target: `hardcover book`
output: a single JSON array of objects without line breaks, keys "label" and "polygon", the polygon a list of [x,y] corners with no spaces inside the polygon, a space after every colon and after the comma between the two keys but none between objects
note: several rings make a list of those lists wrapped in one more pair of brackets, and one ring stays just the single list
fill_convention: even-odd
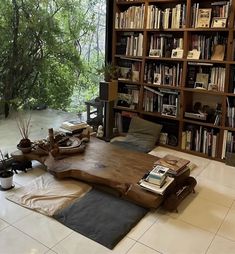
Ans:
[{"label": "hardcover book", "polygon": [[211,60],[217,60],[222,61],[224,60],[225,50],[225,45],[222,45],[218,44],[214,46],[213,51],[211,58]]},{"label": "hardcover book", "polygon": [[204,9],[199,9],[198,12],[196,28],[208,28],[210,27],[211,15],[212,9],[210,8],[206,8]]},{"label": "hardcover book", "polygon": [[175,175],[176,175],[188,165],[190,161],[185,159],[180,158],[173,155],[169,155],[169,154],[159,159],[155,162],[155,165],[160,165],[166,167],[170,168],[169,169],[168,173]]},{"label": "hardcover book", "polygon": [[172,178],[168,176],[167,176],[164,183],[161,187],[155,184],[148,182],[144,180],[140,180],[139,185],[143,188],[151,192],[158,194],[163,195],[165,191],[174,180],[174,178]]},{"label": "hardcover book", "polygon": [[60,128],[70,131],[73,131],[86,128],[88,127],[88,124],[85,122],[83,122],[75,120],[70,120],[72,121],[66,121],[62,123]]}]

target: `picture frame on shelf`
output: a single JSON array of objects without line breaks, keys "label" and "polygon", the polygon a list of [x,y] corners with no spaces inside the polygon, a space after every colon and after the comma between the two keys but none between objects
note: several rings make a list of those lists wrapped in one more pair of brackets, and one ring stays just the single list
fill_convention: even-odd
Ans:
[{"label": "picture frame on shelf", "polygon": [[159,73],[154,73],[154,77],[153,84],[157,85],[161,85],[161,74]]},{"label": "picture frame on shelf", "polygon": [[135,70],[132,70],[131,80],[134,82],[139,82],[139,80],[140,72]]},{"label": "picture frame on shelf", "polygon": [[160,133],[159,142],[161,144],[167,144],[168,140],[168,133],[164,132],[163,132]]},{"label": "picture frame on shelf", "polygon": [[200,89],[207,90],[208,85],[202,82],[195,82],[194,87],[196,89]]},{"label": "picture frame on shelf", "polygon": [[[199,88],[208,90],[206,89],[208,89],[209,75],[208,73],[197,73],[196,76],[196,80],[194,88]],[[202,86],[199,85],[202,84]]]},{"label": "picture frame on shelf", "polygon": [[161,113],[162,115],[176,117],[177,111],[177,106],[175,105],[163,104],[162,107],[162,113]]},{"label": "picture frame on shelf", "polygon": [[197,60],[201,58],[200,57],[201,52],[196,49],[192,49],[194,50],[188,51],[187,59],[193,59]]},{"label": "picture frame on shelf", "polygon": [[197,10],[199,11],[198,12],[196,28],[208,28],[210,27],[211,15],[212,9],[210,8],[201,8]]},{"label": "picture frame on shelf", "polygon": [[211,91],[218,91],[218,86],[212,83],[209,83],[208,86],[208,90]]},{"label": "picture frame on shelf", "polygon": [[172,51],[171,58],[183,58],[183,49],[176,48],[178,49],[173,49]]},{"label": "picture frame on shelf", "polygon": [[150,49],[149,54],[149,56],[154,57],[160,57],[158,58],[162,57],[162,53],[161,49]]},{"label": "picture frame on shelf", "polygon": [[119,75],[118,80],[131,80],[131,68],[125,67],[119,67]]},{"label": "picture frame on shelf", "polygon": [[214,17],[212,20],[212,22],[211,27],[214,28],[226,28],[227,22],[227,18],[221,17]]}]

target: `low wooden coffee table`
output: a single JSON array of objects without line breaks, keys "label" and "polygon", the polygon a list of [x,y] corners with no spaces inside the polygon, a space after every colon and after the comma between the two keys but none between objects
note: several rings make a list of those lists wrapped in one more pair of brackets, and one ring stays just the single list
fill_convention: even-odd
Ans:
[{"label": "low wooden coffee table", "polygon": [[141,205],[147,207],[155,208],[159,206],[165,196],[155,194],[142,189],[138,184],[139,180],[153,167],[154,163],[158,158],[149,154],[128,150],[122,148],[100,140],[96,138],[91,138],[90,142],[88,143],[84,153],[71,155],[59,160],[54,159],[51,155],[47,156],[40,156],[32,152],[27,154],[23,154],[19,152],[11,154],[15,160],[37,160],[42,163],[47,167],[47,170],[58,178],[72,177],[93,184],[97,184],[105,186],[115,190],[123,197]]}]

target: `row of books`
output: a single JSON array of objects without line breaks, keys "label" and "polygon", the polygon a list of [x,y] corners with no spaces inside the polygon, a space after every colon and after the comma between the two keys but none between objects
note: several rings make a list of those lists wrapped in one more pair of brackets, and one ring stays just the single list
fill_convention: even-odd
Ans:
[{"label": "row of books", "polygon": [[235,66],[231,66],[230,76],[229,89],[228,88],[229,93],[234,93],[235,95]]},{"label": "row of books", "polygon": [[144,111],[149,112],[157,112],[167,116],[176,117],[178,112],[178,109],[179,97],[178,93],[173,94],[171,93],[167,93],[163,91],[159,91],[154,89],[150,87],[144,86],[144,92],[143,107]]},{"label": "row of books", "polygon": [[[229,13],[232,0],[228,1],[222,1],[212,2],[210,8],[200,8],[200,3],[193,3],[191,10],[191,27],[196,28],[223,27],[227,27],[227,21]],[[175,29],[184,28],[186,21],[186,4],[178,4],[174,7],[170,8],[161,9],[154,5],[148,5],[147,24],[147,29],[168,29],[170,28]],[[145,7],[143,4],[140,6],[133,6],[129,7],[126,11],[118,13],[117,11],[115,19],[115,28],[143,28],[144,22],[144,17]]]},{"label": "row of books", "polygon": [[116,12],[115,19],[115,28],[118,29],[142,29],[144,26],[144,17],[145,7],[143,4],[140,6],[130,6],[126,11],[122,12]]},{"label": "row of books", "polygon": [[[225,46],[227,43],[227,37],[225,37],[217,33],[215,36],[201,35],[193,34],[191,38],[191,49],[195,49],[199,51],[200,53],[200,59],[213,60],[224,60],[225,52]],[[215,45],[220,45],[220,47],[219,47]]]},{"label": "row of books", "polygon": [[191,12],[191,26],[194,28],[200,28],[221,27],[226,27],[227,25],[227,19],[229,14],[230,6],[231,5],[230,1],[217,1],[219,2],[215,2],[211,3],[211,8],[200,8],[200,7],[199,3],[195,3],[192,5]]},{"label": "row of books", "polygon": [[164,57],[170,58],[172,54],[172,50],[175,49],[183,49],[183,38],[174,38],[172,34],[154,34],[150,36],[149,56]]},{"label": "row of books", "polygon": [[147,24],[147,28],[150,29],[159,29],[161,28],[166,29],[170,28],[175,29],[183,28],[185,27],[186,15],[186,5],[184,4],[177,4],[175,7],[171,8],[167,8],[163,10],[154,5],[149,5],[148,7]]},{"label": "row of books", "polygon": [[227,102],[227,123],[228,127],[235,128],[235,98],[231,97],[228,97],[226,98]]},{"label": "row of books", "polygon": [[[225,73],[226,69],[223,67],[213,67],[213,64],[198,63],[192,62],[188,62],[187,82],[186,87],[214,91],[224,92],[225,82]],[[182,65],[178,63],[179,64],[159,64],[151,62],[145,64],[144,75],[144,82],[156,85],[163,85],[177,87],[181,84],[182,80]],[[140,71],[141,67],[140,63],[131,61],[124,61],[121,63],[125,66],[119,66],[119,80],[129,80],[135,82],[139,82],[140,78]],[[235,84],[231,84],[231,86],[235,86]]]},{"label": "row of books", "polygon": [[178,63],[176,64],[159,64],[150,62],[145,64],[144,75],[144,81],[145,83],[149,83],[157,85],[166,85],[178,87],[181,84],[182,80],[182,65]]},{"label": "row of books", "polygon": [[221,158],[224,159],[226,156],[227,151],[229,153],[234,153],[235,151],[235,133],[227,130],[224,130],[223,142],[222,149],[222,154]]},{"label": "row of books", "polygon": [[200,126],[196,127],[197,126],[188,126],[185,131],[182,132],[181,148],[185,150],[194,151],[202,153],[212,157],[216,157],[217,144],[219,136],[214,129],[211,129]]},{"label": "row of books", "polygon": [[188,165],[190,161],[171,155],[168,154],[162,158],[158,159],[154,164],[154,165],[153,169],[149,172],[140,180],[139,185],[143,188],[149,191],[157,194],[164,195],[165,192],[170,185],[174,180],[174,177],[179,175],[183,173],[188,169],[187,165]]},{"label": "row of books", "polygon": [[122,37],[119,40],[116,45],[117,45],[116,53],[119,54],[129,56],[142,56],[143,54],[143,34],[141,33],[124,33]]}]

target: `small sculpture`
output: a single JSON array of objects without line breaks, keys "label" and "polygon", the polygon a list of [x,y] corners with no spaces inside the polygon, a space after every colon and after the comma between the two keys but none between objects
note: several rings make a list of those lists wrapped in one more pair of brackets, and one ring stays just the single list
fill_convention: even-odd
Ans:
[{"label": "small sculpture", "polygon": [[100,125],[99,124],[97,132],[96,137],[102,138],[104,135],[103,127],[104,126]]}]

